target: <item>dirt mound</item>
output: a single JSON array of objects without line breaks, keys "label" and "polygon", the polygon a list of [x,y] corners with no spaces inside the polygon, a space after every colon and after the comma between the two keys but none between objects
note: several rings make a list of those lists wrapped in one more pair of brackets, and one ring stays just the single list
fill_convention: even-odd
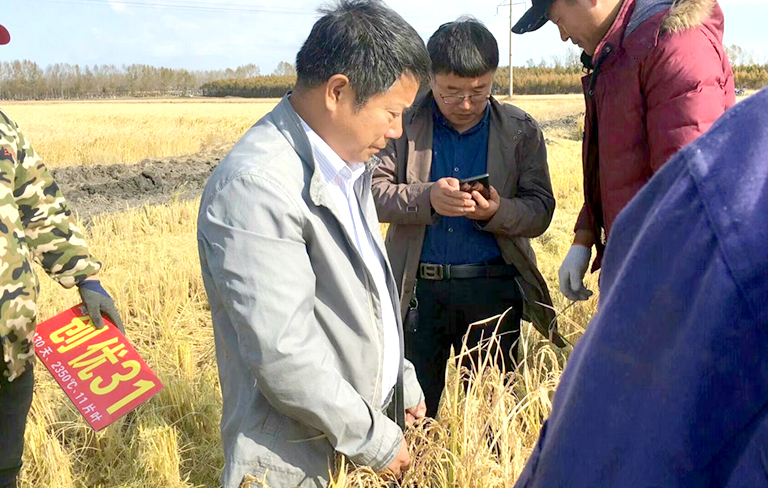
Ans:
[{"label": "dirt mound", "polygon": [[154,160],[145,160],[136,164],[129,164],[62,167],[52,170],[54,178],[62,190],[70,205],[86,222],[95,215],[105,212],[123,211],[128,207],[137,207],[147,204],[164,204],[170,201],[192,199],[200,195],[209,176],[226,152],[221,151],[214,153],[209,153]]},{"label": "dirt mound", "polygon": [[[221,146],[212,151],[200,154],[154,160],[146,160],[136,164],[81,166],[65,167],[52,170],[55,179],[71,206],[87,222],[95,215],[105,212],[116,212],[148,204],[164,204],[174,200],[194,199],[200,195],[210,174],[231,147]],[[583,129],[583,113],[544,122],[540,126],[550,136],[581,140]],[[546,143],[553,143],[548,138]]]},{"label": "dirt mound", "polygon": [[584,127],[584,112],[572,115],[560,119],[545,121],[540,124],[543,131],[548,135],[555,137],[559,137],[576,141],[581,141],[583,137]]}]

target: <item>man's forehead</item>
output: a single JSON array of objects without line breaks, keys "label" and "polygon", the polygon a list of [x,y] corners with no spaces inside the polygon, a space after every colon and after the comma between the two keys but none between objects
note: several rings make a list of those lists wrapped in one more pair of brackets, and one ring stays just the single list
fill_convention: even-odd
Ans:
[{"label": "man's forehead", "polygon": [[[554,0],[550,5],[547,11],[547,15],[551,14],[555,9],[561,10],[567,9],[572,10],[576,8],[582,8],[589,7],[581,0]],[[596,0],[596,4],[602,3],[601,0]]]},{"label": "man's forehead", "polygon": [[380,104],[394,106],[398,105],[407,107],[411,105],[420,85],[419,81],[412,77],[404,76],[399,79],[386,91],[373,96],[369,101],[373,101]]},{"label": "man's forehead", "polygon": [[493,72],[490,72],[477,77],[463,77],[453,73],[445,74],[447,73],[433,74],[433,78],[437,84],[448,89],[455,88],[463,88],[468,86],[473,87],[482,87],[491,83],[493,79]]}]

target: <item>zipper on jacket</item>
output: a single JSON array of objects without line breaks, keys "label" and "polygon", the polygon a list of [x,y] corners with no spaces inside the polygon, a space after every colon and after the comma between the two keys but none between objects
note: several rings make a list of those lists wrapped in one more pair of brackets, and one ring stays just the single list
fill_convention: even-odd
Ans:
[{"label": "zipper on jacket", "polygon": [[587,94],[590,98],[594,98],[595,92],[594,92],[598,76],[600,72],[601,65],[612,51],[613,49],[610,44],[606,44],[599,54],[596,62],[593,66],[588,90]]},{"label": "zipper on jacket", "polygon": [[[370,399],[374,407],[380,407],[381,405],[376,406],[375,398],[376,392],[381,391],[381,378],[384,359],[383,354],[383,348],[381,343],[376,325],[375,307],[373,302],[370,284],[370,280],[368,274],[367,266],[363,263],[365,270],[365,283],[368,299],[371,321],[374,325],[374,336],[376,340],[377,351],[379,359],[378,363],[376,381],[374,391],[374,398]],[[383,401],[383,392],[381,392],[381,401]]]}]

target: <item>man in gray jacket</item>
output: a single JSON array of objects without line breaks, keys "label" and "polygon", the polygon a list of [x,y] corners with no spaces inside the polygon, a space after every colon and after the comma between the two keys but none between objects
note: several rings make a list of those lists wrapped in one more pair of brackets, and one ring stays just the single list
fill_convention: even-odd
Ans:
[{"label": "man in gray jacket", "polygon": [[236,488],[248,474],[273,488],[326,486],[337,452],[356,464],[400,474],[411,462],[402,432],[406,422],[423,416],[426,409],[413,366],[404,360],[397,290],[382,239],[370,189],[373,155],[402,133],[402,114],[413,102],[420,83],[428,75],[429,59],[422,39],[401,17],[376,0],[346,0],[324,12],[297,56],[297,88],[247,132],[213,173],[203,194],[198,221],[198,241],[203,277],[210,302],[223,399],[222,438],[226,462],[222,482],[226,488]]},{"label": "man in gray jacket", "polygon": [[[521,318],[531,320],[539,331],[559,346],[565,345],[558,333],[547,286],[537,267],[529,239],[545,232],[556,208],[547,165],[545,140],[537,123],[526,113],[511,105],[500,105],[490,94],[499,56],[495,38],[479,21],[469,18],[444,24],[433,34],[427,45],[431,60],[430,89],[405,116],[403,137],[391,141],[374,176],[373,191],[380,220],[391,223],[386,242],[402,297],[401,314],[407,315],[405,331],[406,357],[413,362],[425,391],[429,416],[437,413],[450,346],[459,352],[466,333],[470,350],[493,333],[496,322],[467,329],[468,324],[510,310],[498,331],[506,370],[513,369]],[[461,179],[489,173],[489,192],[485,195],[461,186]]]}]

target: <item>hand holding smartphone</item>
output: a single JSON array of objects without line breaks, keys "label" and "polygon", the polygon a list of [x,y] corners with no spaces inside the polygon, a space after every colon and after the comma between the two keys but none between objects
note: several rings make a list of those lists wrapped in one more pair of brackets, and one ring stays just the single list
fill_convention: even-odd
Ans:
[{"label": "hand holding smartphone", "polygon": [[460,190],[470,193],[477,190],[486,200],[490,200],[490,193],[489,174],[485,174],[479,175],[459,180]]}]

